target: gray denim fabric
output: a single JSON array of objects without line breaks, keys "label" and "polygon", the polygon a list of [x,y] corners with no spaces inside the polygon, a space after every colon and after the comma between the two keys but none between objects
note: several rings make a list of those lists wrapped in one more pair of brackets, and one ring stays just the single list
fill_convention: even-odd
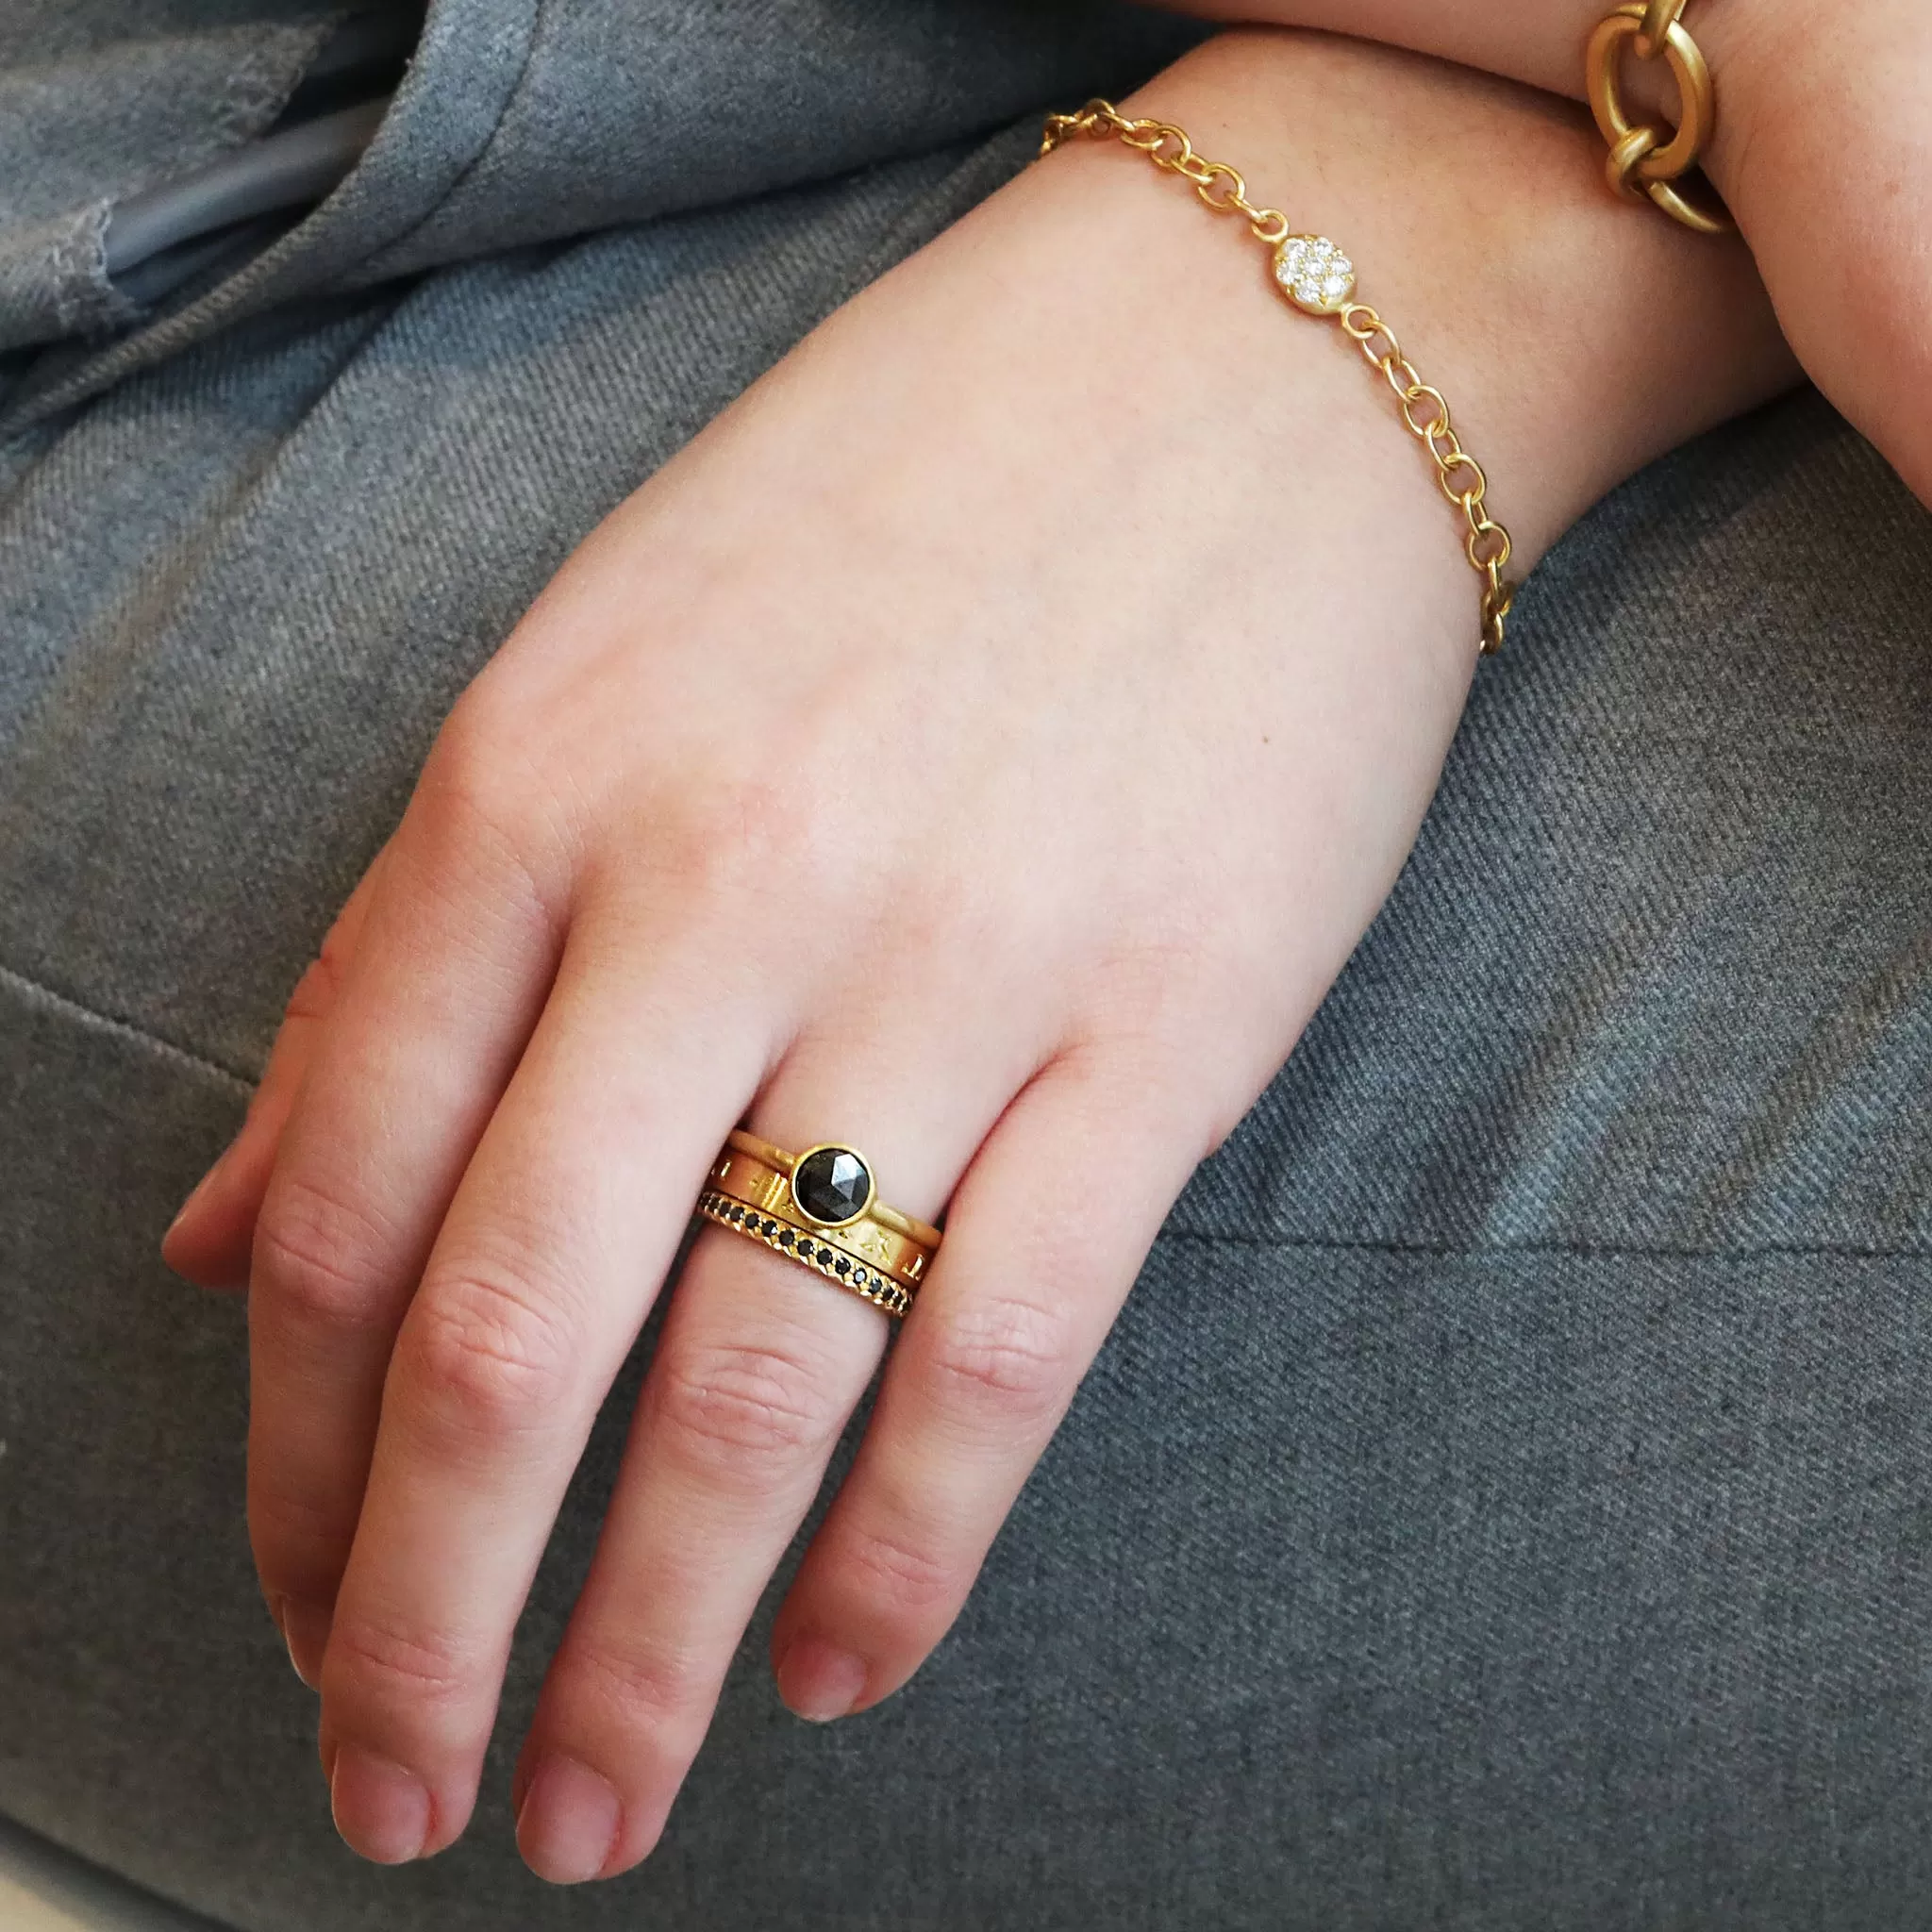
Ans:
[{"label": "gray denim fabric", "polygon": [[114,202],[247,142],[272,121],[331,25],[329,13],[313,6],[298,18],[237,20],[232,8],[208,8],[200,20],[147,21],[139,36],[127,32],[126,9],[75,4],[75,0],[12,0],[0,13],[0,350],[91,334],[132,323],[139,313],[108,280],[101,242]]},{"label": "gray denim fabric", "polygon": [[[974,127],[1126,78],[1155,55],[1146,24],[1090,8],[444,0],[380,150],[324,211],[238,274],[124,331],[17,360],[0,511],[0,1812],[242,1932],[981,1931],[1921,1928],[1932,1907],[1932,521],[1815,397],[1797,398],[1660,463],[1592,514],[1538,573],[1506,658],[1486,666],[1413,860],[1287,1070],[1188,1192],[956,1629],[912,1686],[872,1714],[824,1729],[791,1720],[769,1687],[760,1614],[662,1848],[615,1885],[555,1893],[516,1862],[506,1808],[509,1762],[591,1543],[647,1339],[596,1434],[523,1624],[478,1821],[457,1851],[393,1873],[360,1865],[334,1839],[313,1755],[312,1712],[256,1598],[242,1514],[245,1313],[175,1283],[154,1251],[176,1202],[234,1126],[291,984],[396,812],[447,705],[585,530],[829,308],[989,191],[1024,158],[1031,130],[962,142]],[[648,143],[605,173],[603,147],[643,98],[716,142],[655,174]],[[740,56],[791,96],[776,125],[708,125]],[[291,12],[175,4],[169,22],[287,31]]]}]

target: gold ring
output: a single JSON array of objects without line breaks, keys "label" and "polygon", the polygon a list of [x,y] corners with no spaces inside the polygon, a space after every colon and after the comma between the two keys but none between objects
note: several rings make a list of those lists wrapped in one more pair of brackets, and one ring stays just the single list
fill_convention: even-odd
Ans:
[{"label": "gold ring", "polygon": [[703,1218],[757,1241],[898,1316],[906,1315],[942,1240],[941,1230],[879,1203],[872,1165],[855,1149],[842,1142],[822,1142],[795,1156],[742,1130],[732,1132],[710,1171],[696,1210]]}]

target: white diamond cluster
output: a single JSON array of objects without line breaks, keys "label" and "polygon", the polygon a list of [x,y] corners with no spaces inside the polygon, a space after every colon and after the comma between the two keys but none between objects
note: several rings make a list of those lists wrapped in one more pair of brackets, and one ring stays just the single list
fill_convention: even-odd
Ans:
[{"label": "white diamond cluster", "polygon": [[1347,305],[1357,286],[1353,263],[1326,237],[1297,235],[1287,238],[1277,248],[1274,272],[1277,281],[1298,306],[1310,312],[1328,315]]}]

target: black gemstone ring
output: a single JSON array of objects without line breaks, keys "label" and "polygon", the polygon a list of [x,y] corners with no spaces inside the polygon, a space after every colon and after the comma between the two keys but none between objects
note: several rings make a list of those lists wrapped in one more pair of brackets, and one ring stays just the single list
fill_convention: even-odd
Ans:
[{"label": "black gemstone ring", "polygon": [[702,1218],[756,1240],[896,1315],[907,1313],[942,1239],[939,1229],[879,1203],[874,1171],[863,1156],[845,1143],[820,1143],[795,1156],[744,1131],[735,1131],[714,1163],[697,1208]]}]

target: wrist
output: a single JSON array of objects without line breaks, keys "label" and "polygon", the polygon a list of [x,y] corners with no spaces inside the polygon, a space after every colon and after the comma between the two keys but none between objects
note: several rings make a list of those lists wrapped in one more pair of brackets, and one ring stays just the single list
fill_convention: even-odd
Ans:
[{"label": "wrist", "polygon": [[[1158,0],[1165,8],[1227,23],[1295,26],[1359,37],[1468,66],[1569,98],[1582,99],[1589,36],[1620,0]],[[1743,159],[1780,74],[1788,70],[1790,38],[1784,7],[1732,0],[1695,0],[1684,23],[1702,47],[1716,78],[1720,110],[1703,162],[1711,181],[1733,208],[1744,196]],[[1664,66],[1632,59],[1625,62],[1626,97],[1634,113],[1674,123],[1678,110],[1674,82]],[[1589,179],[1602,191],[1603,147],[1596,143]]]},{"label": "wrist", "polygon": [[[1357,263],[1360,299],[1384,314],[1425,380],[1448,396],[1462,441],[1489,473],[1491,508],[1516,539],[1518,570],[1525,570],[1583,509],[1644,462],[1778,391],[1793,370],[1743,247],[1691,236],[1662,221],[1639,221],[1603,191],[1597,139],[1584,115],[1472,72],[1329,36],[1262,31],[1220,36],[1168,71],[1123,108],[1186,125],[1199,152],[1242,168],[1257,200],[1283,208],[1293,229],[1330,235]],[[1352,456],[1395,460],[1391,502],[1431,514],[1453,548],[1460,527],[1379,379],[1334,325],[1313,323],[1270,299],[1257,247],[1238,223],[1209,217],[1179,181],[1125,165],[1133,157],[1087,152],[1082,190],[1112,206],[1132,195],[1141,301],[1158,272],[1161,317],[1238,343],[1264,383],[1270,370],[1320,371],[1344,415]]]}]

